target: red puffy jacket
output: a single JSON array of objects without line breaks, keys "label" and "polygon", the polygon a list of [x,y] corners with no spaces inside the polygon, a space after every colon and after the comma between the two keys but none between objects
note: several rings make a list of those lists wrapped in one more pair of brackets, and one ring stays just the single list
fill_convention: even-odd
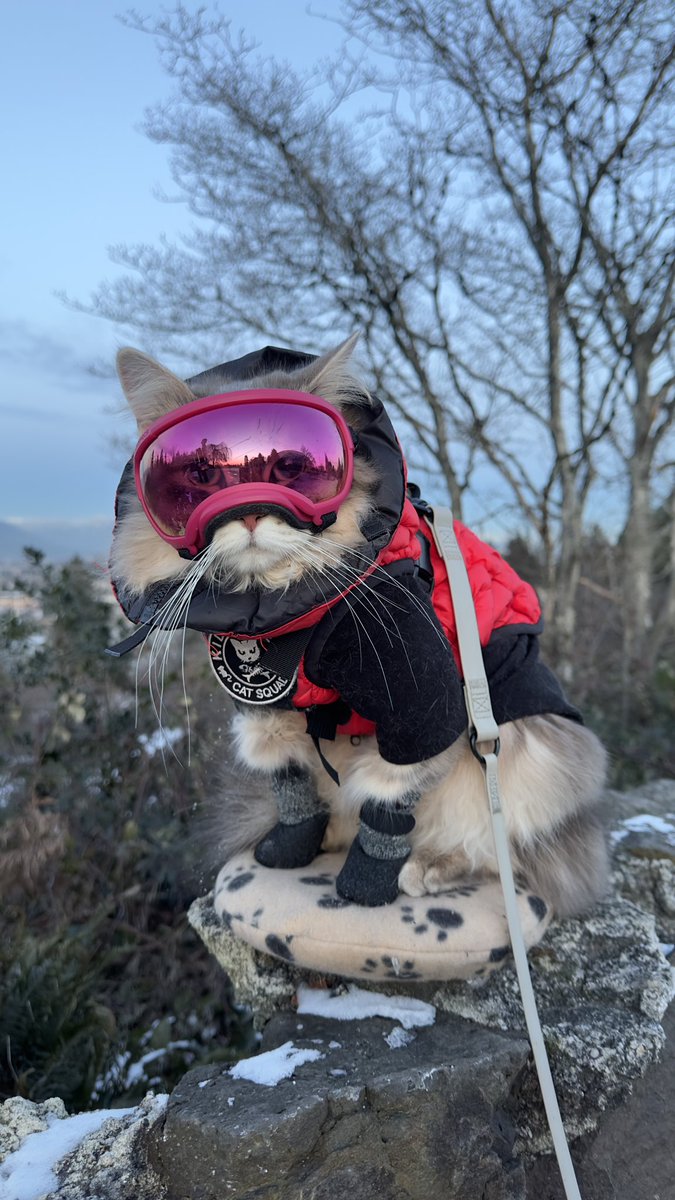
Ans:
[{"label": "red puffy jacket", "polygon": [[[536,626],[541,619],[541,609],[537,595],[532,586],[521,579],[515,571],[494,548],[485,543],[459,521],[454,521],[454,528],[467,568],[476,611],[481,645],[486,646],[495,630],[509,625]],[[423,534],[429,542],[434,578],[432,604],[460,668],[455,618],[446,567],[426,522],[421,518],[410,500],[406,499],[401,520],[390,542],[378,557],[378,564],[384,566],[406,558],[414,560],[420,558],[421,548],[418,533]],[[319,704],[328,704],[340,699],[339,693],[312,683],[307,677],[301,661],[293,703],[296,708],[303,709]],[[375,723],[354,713],[348,722],[338,727],[337,733],[349,735],[370,735],[375,733]]]}]

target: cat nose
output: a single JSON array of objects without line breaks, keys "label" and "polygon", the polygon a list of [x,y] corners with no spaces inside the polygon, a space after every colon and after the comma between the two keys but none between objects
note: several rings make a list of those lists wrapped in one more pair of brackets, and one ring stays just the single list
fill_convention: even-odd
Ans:
[{"label": "cat nose", "polygon": [[260,519],[258,515],[250,514],[240,518],[245,526],[250,532],[254,532],[258,521]]}]

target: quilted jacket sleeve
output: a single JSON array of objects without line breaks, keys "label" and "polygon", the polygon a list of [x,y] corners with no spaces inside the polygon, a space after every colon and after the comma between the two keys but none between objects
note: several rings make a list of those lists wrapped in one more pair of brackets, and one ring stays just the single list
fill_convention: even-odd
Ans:
[{"label": "quilted jacket sleeve", "polygon": [[467,720],[461,682],[452,651],[434,612],[426,587],[410,576],[403,580],[389,579],[350,596],[335,615],[329,635],[319,647],[311,647],[305,658],[305,670],[311,681],[337,690],[355,712],[376,723],[376,735],[381,756],[392,763],[409,764],[435,756],[454,742],[466,728]]}]

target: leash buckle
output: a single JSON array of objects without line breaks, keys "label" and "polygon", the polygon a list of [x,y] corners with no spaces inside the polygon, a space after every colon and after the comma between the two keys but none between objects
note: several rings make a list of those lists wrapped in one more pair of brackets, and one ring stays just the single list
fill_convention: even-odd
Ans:
[{"label": "leash buckle", "polygon": [[[472,727],[469,733],[469,741],[471,750],[474,756],[484,768],[486,765],[486,758],[478,749],[478,735],[475,727]],[[496,737],[493,742],[493,747],[490,753],[497,757],[500,752],[500,738]]]}]

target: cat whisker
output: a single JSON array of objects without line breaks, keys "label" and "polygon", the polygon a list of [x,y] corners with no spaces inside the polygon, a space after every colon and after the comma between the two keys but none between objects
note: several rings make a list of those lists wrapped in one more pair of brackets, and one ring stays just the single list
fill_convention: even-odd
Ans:
[{"label": "cat whisker", "polygon": [[[434,623],[425,605],[415,596],[398,580],[390,574],[385,574],[386,581],[403,593],[406,603],[401,605],[401,611],[405,611],[407,604],[412,604],[423,618],[427,622],[442,645],[446,646],[447,640],[441,629]],[[377,567],[367,579],[362,580],[361,586],[375,592],[373,583],[382,578],[381,568]],[[370,561],[356,550],[349,549],[349,553],[354,557],[362,559],[364,566],[370,565]],[[340,550],[345,550],[340,544],[330,539],[326,539],[326,547],[332,546]],[[356,568],[352,568],[356,577],[360,579],[360,573]]]},{"label": "cat whisker", "polygon": [[[139,674],[142,656],[148,640],[152,637],[147,667],[147,675],[152,706],[158,721],[160,733],[164,734],[164,724],[163,720],[165,676],[173,635],[182,624],[183,633],[181,651],[181,674],[186,716],[189,764],[191,749],[191,726],[185,674],[185,639],[189,606],[196,588],[214,555],[210,547],[189,568],[176,591],[165,604],[158,609],[153,618],[150,629],[140,648],[136,668],[136,719],[138,719],[138,696]],[[161,748],[163,762],[166,768],[164,748],[167,744],[177,762],[182,762],[165,735]]]},{"label": "cat whisker", "polygon": [[[375,616],[375,604],[379,605],[388,617],[392,608],[405,612],[404,606],[393,603],[389,599],[385,600],[367,579],[363,579],[361,573],[336,555],[330,560],[334,570],[339,571],[345,583],[352,587],[352,594],[355,600],[364,603],[367,595],[373,605],[372,610]],[[313,564],[320,569],[326,569],[325,561]],[[391,632],[396,636],[397,630],[395,623],[391,626]],[[323,554],[320,559],[324,559]],[[358,588],[353,586],[358,584]]]},{"label": "cat whisker", "polygon": [[[395,625],[390,627],[385,624],[383,617],[389,615],[388,609],[383,598],[373,593],[372,596],[361,592],[359,588],[353,588],[349,591],[344,591],[354,583],[354,579],[350,577],[349,572],[339,564],[328,567],[324,563],[320,569],[333,583],[340,590],[344,592],[343,599],[351,605],[360,605],[367,610],[382,628],[387,636],[390,647],[393,647],[392,634],[395,638],[399,634]],[[373,600],[377,600],[384,611],[379,612]]]},{"label": "cat whisker", "polygon": [[[369,586],[367,581],[362,581],[360,585],[344,597],[352,608],[357,604],[363,605],[378,622],[387,636],[390,647],[394,647],[391,635],[399,642],[408,663],[411,677],[418,689],[417,679],[407,648],[395,622],[391,626],[387,626],[382,618],[382,613],[377,611],[376,604],[383,610],[383,615],[390,616],[391,603],[384,599],[375,588]],[[360,578],[357,572],[336,555],[332,556],[335,564],[332,569],[338,580],[341,576],[348,582],[353,582]],[[325,573],[329,573],[324,561],[322,568]],[[354,575],[354,579],[349,580],[349,574]],[[402,606],[393,606],[402,610]],[[359,646],[361,654],[360,638]]]},{"label": "cat whisker", "polygon": [[[350,600],[350,594],[343,596],[352,617],[361,627],[363,632],[370,643],[380,668],[391,707],[393,708],[393,703],[384,665],[376,646],[367,628],[361,618],[355,610],[354,604]],[[331,573],[331,569],[323,569],[330,579]],[[382,622],[380,622],[386,633],[388,632]],[[339,587],[340,581],[338,576],[337,581]]]}]

